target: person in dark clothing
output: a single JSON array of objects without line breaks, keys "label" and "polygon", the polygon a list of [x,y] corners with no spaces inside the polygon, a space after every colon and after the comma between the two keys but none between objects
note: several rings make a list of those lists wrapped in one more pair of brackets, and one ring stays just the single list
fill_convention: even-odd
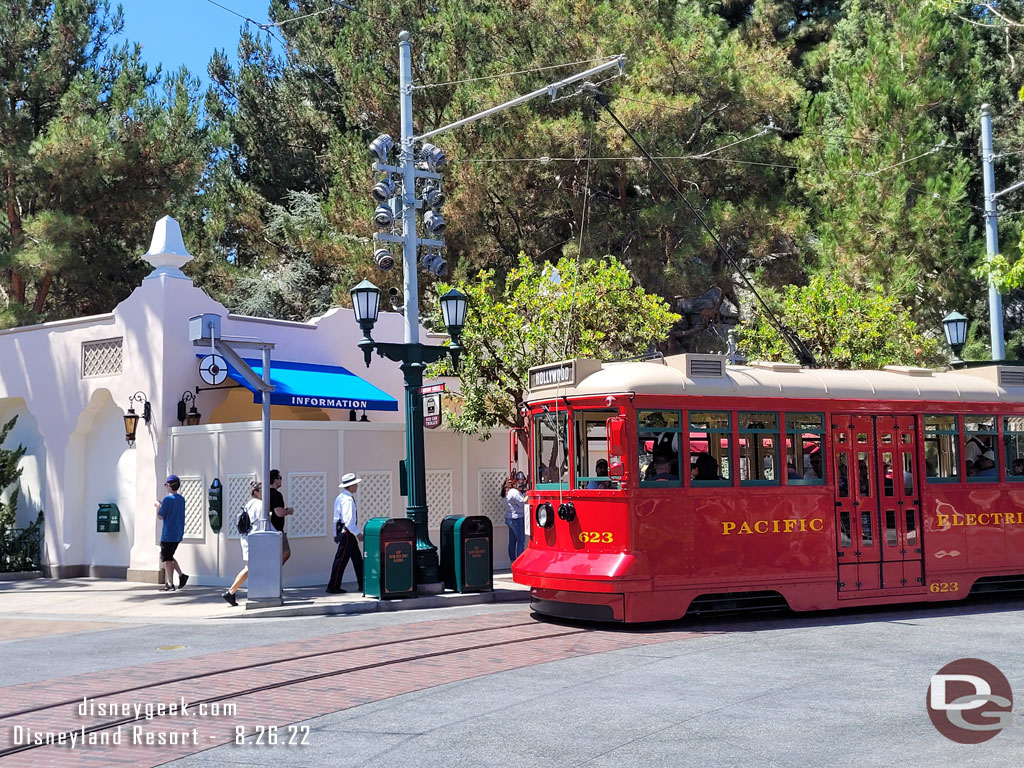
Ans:
[{"label": "person in dark clothing", "polygon": [[285,528],[285,517],[293,514],[294,510],[290,507],[286,507],[283,496],[279,490],[282,484],[281,473],[276,469],[272,469],[269,474],[270,486],[269,506],[270,510],[270,522],[274,529],[280,532],[282,537],[282,566],[290,558],[291,552]]},{"label": "person in dark clothing", "polygon": [[694,463],[696,469],[696,473],[692,480],[699,481],[711,481],[724,479],[719,474],[717,461],[709,453],[703,452],[696,455]]},{"label": "person in dark clothing", "polygon": [[168,494],[162,501],[156,502],[157,515],[162,521],[160,549],[160,559],[165,571],[165,580],[164,591],[171,591],[175,589],[173,578],[175,571],[179,574],[179,589],[185,586],[189,577],[183,573],[175,558],[175,552],[183,537],[185,520],[185,498],[178,493],[180,482],[179,477],[173,474],[167,477],[164,487]]}]

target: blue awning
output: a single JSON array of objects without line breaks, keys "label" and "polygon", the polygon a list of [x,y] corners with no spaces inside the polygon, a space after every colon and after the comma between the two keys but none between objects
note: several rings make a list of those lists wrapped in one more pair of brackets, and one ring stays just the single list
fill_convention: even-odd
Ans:
[{"label": "blue awning", "polygon": [[[386,411],[398,411],[398,403],[396,399],[343,367],[317,364],[282,361],[272,361],[270,379],[275,388],[271,395],[271,404],[306,407]],[[254,403],[262,403],[262,394],[249,385],[235,368],[228,364],[228,375],[254,393]],[[257,375],[262,377],[262,360],[244,359]]]}]

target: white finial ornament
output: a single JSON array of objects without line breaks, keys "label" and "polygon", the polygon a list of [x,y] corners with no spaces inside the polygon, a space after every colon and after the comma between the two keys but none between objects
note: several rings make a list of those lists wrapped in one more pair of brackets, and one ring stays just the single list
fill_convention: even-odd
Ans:
[{"label": "white finial ornament", "polygon": [[156,222],[149,251],[142,257],[153,266],[155,270],[147,278],[163,275],[180,278],[188,279],[180,268],[192,258],[185,247],[178,222],[170,216],[165,216]]}]

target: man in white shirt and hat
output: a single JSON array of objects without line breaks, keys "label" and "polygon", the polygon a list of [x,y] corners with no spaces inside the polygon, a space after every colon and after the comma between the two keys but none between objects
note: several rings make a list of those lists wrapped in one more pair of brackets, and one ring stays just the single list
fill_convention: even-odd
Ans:
[{"label": "man in white shirt and hat", "polygon": [[358,525],[358,517],[355,496],[357,485],[362,480],[353,473],[345,473],[339,485],[339,492],[334,505],[335,540],[338,545],[326,591],[332,594],[343,593],[347,591],[341,587],[342,578],[350,559],[355,573],[360,593],[363,591],[363,559],[359,544],[364,539]]}]

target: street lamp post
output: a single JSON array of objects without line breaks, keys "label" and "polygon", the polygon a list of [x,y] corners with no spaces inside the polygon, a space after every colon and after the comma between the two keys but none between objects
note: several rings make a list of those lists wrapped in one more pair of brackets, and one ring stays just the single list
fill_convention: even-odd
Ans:
[{"label": "street lamp post", "polygon": [[421,391],[424,366],[450,355],[456,369],[461,348],[459,343],[466,316],[467,297],[456,289],[449,290],[440,300],[445,324],[452,340],[449,347],[424,345],[418,342],[394,343],[373,341],[371,334],[378,317],[380,297],[380,290],[372,283],[365,279],[351,290],[355,318],[363,332],[363,338],[358,342],[368,368],[374,350],[381,356],[401,364],[405,384],[406,464],[405,468],[408,494],[407,517],[413,521],[417,535],[415,564],[417,584],[429,590],[440,581],[437,551],[429,538],[427,523],[423,414]]},{"label": "street lamp post", "polygon": [[[453,342],[448,348],[422,345],[419,341],[418,266],[435,278],[444,275],[448,267],[443,255],[445,222],[441,211],[445,198],[440,170],[447,163],[444,151],[426,139],[544,96],[554,99],[560,90],[611,69],[624,70],[625,56],[615,56],[574,75],[475,114],[418,135],[414,133],[413,109],[412,52],[409,32],[399,33],[400,134],[398,143],[387,134],[380,135],[369,144],[376,179],[370,192],[375,202],[373,221],[379,231],[374,234],[374,264],[384,272],[393,268],[396,261],[392,248],[401,248],[404,296],[404,343],[376,343],[370,335],[379,309],[379,290],[366,279],[351,291],[357,320],[364,333],[359,345],[369,367],[372,351],[401,364],[406,388],[406,458],[405,475],[408,493],[407,516],[415,522],[417,533],[416,579],[421,592],[440,591],[437,551],[428,538],[423,439],[421,388],[424,366],[449,354],[457,366],[460,334],[465,320],[466,297],[454,289],[441,297],[442,311]],[[417,230],[416,209],[422,209],[422,237]]]},{"label": "street lamp post", "polygon": [[966,317],[953,310],[942,320],[945,336],[954,356],[951,362],[952,367],[963,366],[964,362],[960,357],[965,344],[968,321]]}]

